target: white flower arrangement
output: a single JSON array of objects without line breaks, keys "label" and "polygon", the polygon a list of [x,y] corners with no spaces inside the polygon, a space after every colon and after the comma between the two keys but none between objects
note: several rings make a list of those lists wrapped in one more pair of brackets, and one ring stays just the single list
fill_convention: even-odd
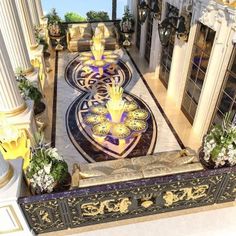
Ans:
[{"label": "white flower arrangement", "polygon": [[216,126],[205,136],[203,140],[203,144],[204,160],[209,163],[214,163],[215,167],[221,167],[226,165],[231,166],[235,165],[236,163],[236,128],[235,124],[230,122],[230,118],[229,114],[227,114],[221,126]]},{"label": "white flower arrangement", "polygon": [[56,148],[53,148],[48,145],[43,143],[41,139],[38,143],[37,147],[31,149],[31,158],[30,163],[26,171],[26,175],[32,188],[38,193],[49,193],[53,191],[57,184],[59,184],[67,178],[68,174],[68,165],[58,153]]}]

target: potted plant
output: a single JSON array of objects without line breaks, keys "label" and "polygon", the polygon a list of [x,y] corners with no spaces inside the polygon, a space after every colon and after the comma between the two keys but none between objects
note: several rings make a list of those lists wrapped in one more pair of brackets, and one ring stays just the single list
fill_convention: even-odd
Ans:
[{"label": "potted plant", "polygon": [[22,73],[21,73],[17,75],[18,88],[19,88],[21,94],[25,100],[30,99],[34,101],[34,114],[37,115],[41,113],[45,110],[46,106],[45,105],[41,100],[42,99],[42,95],[38,88],[32,85]]},{"label": "potted plant", "polygon": [[230,116],[231,115],[227,114],[224,119],[222,125],[217,125],[211,129],[211,131],[204,137],[203,142],[202,157],[203,161],[207,164],[208,167],[215,167],[213,168],[228,166],[234,166],[236,163],[236,126],[235,124],[231,122]]},{"label": "potted plant", "polygon": [[121,20],[120,24],[120,28],[123,33],[130,33],[134,32],[134,26],[135,22],[134,17],[130,12],[128,6],[126,6],[124,12],[124,14]]},{"label": "potted plant", "polygon": [[59,37],[61,35],[61,31],[60,24],[57,22],[53,22],[55,23],[52,23],[48,25],[48,29],[50,34],[50,36]]},{"label": "potted plant", "polygon": [[31,148],[31,157],[29,165],[26,171],[26,177],[30,186],[31,192],[34,194],[38,194],[49,193],[69,189],[70,185],[71,179],[70,175],[68,171],[68,167],[67,163],[63,160],[62,156],[58,154],[57,149],[51,147],[47,144],[43,144],[43,138],[39,137],[37,145],[33,148]]},{"label": "potted plant", "polygon": [[55,8],[52,8],[51,12],[47,14],[48,22],[48,27],[49,33],[51,36],[55,36],[56,37],[61,35],[61,27],[60,27],[62,19],[61,21],[61,19],[58,15],[58,13],[57,13]]}]

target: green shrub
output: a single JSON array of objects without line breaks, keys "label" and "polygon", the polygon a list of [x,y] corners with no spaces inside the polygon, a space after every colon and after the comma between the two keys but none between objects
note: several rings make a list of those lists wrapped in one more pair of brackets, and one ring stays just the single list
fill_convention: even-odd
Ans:
[{"label": "green shrub", "polygon": [[94,11],[90,11],[86,13],[87,17],[87,20],[90,21],[105,21],[110,20],[109,17],[108,13],[103,11],[97,11],[99,12]]},{"label": "green shrub", "polygon": [[81,22],[86,21],[86,18],[82,16],[81,16],[78,14],[74,12],[68,12],[64,15],[65,21],[66,22]]},{"label": "green shrub", "polygon": [[48,19],[48,24],[51,24],[58,23],[62,22],[62,20],[59,16],[58,13],[57,13],[55,8],[52,8],[50,14],[49,12],[46,16]]}]

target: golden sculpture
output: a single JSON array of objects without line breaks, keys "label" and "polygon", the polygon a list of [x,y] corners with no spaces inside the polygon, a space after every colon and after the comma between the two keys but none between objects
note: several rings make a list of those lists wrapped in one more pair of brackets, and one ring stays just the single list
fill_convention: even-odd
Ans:
[{"label": "golden sculpture", "polygon": [[93,68],[98,70],[100,76],[102,76],[104,72],[104,68],[108,68],[110,67],[112,71],[116,68],[116,64],[119,57],[118,54],[117,54],[112,51],[104,51],[105,48],[104,43],[104,39],[99,35],[95,35],[92,41],[91,52],[84,52],[80,53],[79,60],[83,63],[84,67],[83,70],[90,73],[92,71],[87,69],[89,68],[87,67]]},{"label": "golden sculpture", "polygon": [[91,216],[102,215],[106,213],[107,212],[111,212],[115,213],[118,212],[122,214],[126,213],[130,210],[128,209],[131,204],[131,200],[130,202],[129,198],[120,198],[118,199],[113,199],[105,200],[101,202],[98,201],[98,202],[85,203],[81,205],[82,215],[85,216]]},{"label": "golden sculpture", "polygon": [[19,130],[15,127],[7,123],[4,117],[0,117],[0,125],[1,123],[0,130],[0,150],[3,156],[6,160],[10,160],[15,159],[19,157],[22,157],[24,161],[23,168],[25,170],[29,164],[30,160],[30,141],[27,137],[26,132],[23,130]]},{"label": "golden sculpture", "polygon": [[125,109],[125,103],[122,98],[123,94],[123,88],[118,85],[113,81],[112,86],[109,86],[107,87],[108,93],[110,97],[109,101],[106,104],[107,109],[109,113],[111,116],[111,118],[114,123],[118,123],[121,122],[121,119]]},{"label": "golden sculpture", "polygon": [[182,189],[176,190],[166,191],[163,197],[166,203],[164,205],[168,207],[172,205],[174,204],[172,203],[178,202],[184,200],[188,201],[189,200],[195,200],[206,196],[207,195],[207,191],[209,187],[208,185],[199,185],[201,186],[197,186],[185,188],[180,188]]},{"label": "golden sculpture", "polygon": [[93,45],[91,46],[91,50],[95,59],[96,62],[97,60],[97,62],[102,60],[103,53],[105,48],[104,43],[104,41],[102,37],[99,36],[101,35],[98,35],[93,37]]},{"label": "golden sculpture", "polygon": [[138,104],[134,101],[127,101],[123,100],[123,90],[114,80],[111,86],[107,85],[107,89],[109,96],[109,101],[104,105],[99,105],[90,107],[90,113],[85,116],[84,120],[85,124],[90,125],[93,136],[96,140],[98,142],[102,143],[108,135],[119,140],[119,144],[118,148],[123,148],[126,144],[126,139],[133,138],[139,134],[145,132],[148,127],[147,120],[149,117],[149,113],[145,110],[139,108]]}]

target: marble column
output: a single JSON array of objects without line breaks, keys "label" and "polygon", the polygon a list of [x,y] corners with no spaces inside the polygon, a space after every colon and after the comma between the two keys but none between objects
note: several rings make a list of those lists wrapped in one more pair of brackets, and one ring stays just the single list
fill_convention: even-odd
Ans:
[{"label": "marble column", "polygon": [[33,68],[30,62],[30,60],[25,41],[20,22],[19,16],[17,10],[15,0],[1,0],[0,3],[0,27],[6,46],[10,59],[13,69],[14,70],[21,69],[26,73],[33,71]]},{"label": "marble column", "polygon": [[35,0],[28,0],[30,12],[33,23],[33,25],[37,27],[38,26],[40,25],[39,14],[38,16],[37,8]]},{"label": "marble column", "polygon": [[34,29],[30,12],[29,7],[28,1],[26,0],[17,0],[16,3],[17,8],[19,15],[23,32],[28,49],[29,53],[30,53],[30,49],[35,49],[38,45],[37,41],[36,40],[35,33]]},{"label": "marble column", "polygon": [[9,182],[13,176],[13,170],[12,168],[6,160],[5,161],[1,153],[0,154],[0,189],[9,183]]},{"label": "marble column", "polygon": [[6,47],[4,43],[1,31],[0,32],[0,113],[4,113],[6,115],[11,115],[18,114],[26,109],[26,105],[24,101],[21,96],[16,83],[15,76],[13,70],[7,51]]},{"label": "marble column", "polygon": [[35,0],[36,4],[37,11],[38,13],[39,19],[42,19],[44,16],[42,5],[41,0]]}]

